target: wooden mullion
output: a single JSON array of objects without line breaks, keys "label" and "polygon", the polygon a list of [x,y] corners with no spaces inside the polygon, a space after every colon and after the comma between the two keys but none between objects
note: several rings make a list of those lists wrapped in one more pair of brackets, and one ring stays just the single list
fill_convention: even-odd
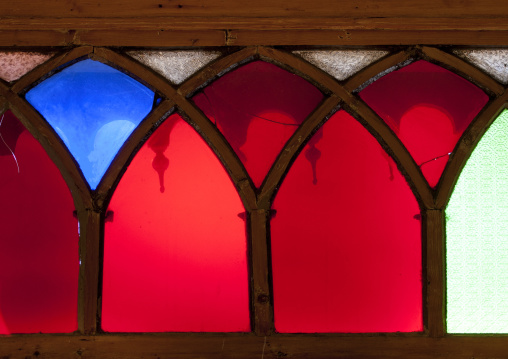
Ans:
[{"label": "wooden mullion", "polygon": [[433,208],[435,207],[433,194],[426,180],[410,154],[398,138],[384,121],[366,104],[355,96],[350,102],[344,105],[353,113],[360,116],[374,132],[375,137],[380,138],[388,148],[389,154],[394,156],[399,162],[402,167],[404,172],[408,175],[411,181],[410,184],[415,191],[417,196],[422,202],[426,208]]},{"label": "wooden mullion", "polygon": [[270,276],[270,269],[268,235],[268,222],[270,213],[269,209],[256,209],[249,212],[250,243],[251,265],[251,290],[252,316],[251,321],[253,326],[253,330],[256,335],[263,336],[269,335],[274,331],[273,314],[273,298],[271,293]]},{"label": "wooden mullion", "polygon": [[205,140],[223,163],[236,187],[244,206],[247,211],[251,209],[257,209],[256,192],[255,188],[248,174],[243,165],[229,144],[213,123],[193,104],[181,95],[177,95],[173,99],[177,105],[191,121],[191,125],[203,136]]},{"label": "wooden mullion", "polygon": [[55,69],[69,62],[80,58],[81,57],[88,56],[94,49],[90,46],[83,46],[75,48],[70,51],[60,54],[55,55],[55,56],[26,74],[17,81],[15,83],[12,87],[12,92],[19,93],[30,87],[40,79]]},{"label": "wooden mullion", "polygon": [[444,210],[433,209],[423,210],[423,237],[424,243],[423,248],[426,249],[426,260],[424,261],[426,276],[422,278],[426,295],[424,305],[426,308],[426,328],[430,337],[442,337],[445,333],[445,266],[444,220]]},{"label": "wooden mullion", "polygon": [[344,87],[347,91],[352,92],[371,79],[383,72],[408,60],[413,56],[411,51],[401,51],[397,53],[389,55],[370,65],[361,70],[346,81]]},{"label": "wooden mullion", "polygon": [[119,176],[125,168],[128,162],[132,157],[134,153],[144,142],[156,124],[161,122],[161,120],[171,109],[175,105],[171,100],[164,100],[138,125],[122,146],[111,163],[103,177],[96,191],[96,203],[103,212],[107,209],[102,206],[107,205],[103,201],[110,197],[115,188]]},{"label": "wooden mullion", "polygon": [[80,332],[86,334],[95,334],[97,327],[98,311],[99,269],[99,257],[100,245],[99,240],[101,232],[101,212],[92,208],[83,208],[77,211],[80,225],[80,273],[78,307],[78,324]]},{"label": "wooden mullion", "polygon": [[178,90],[179,93],[186,97],[197,89],[232,67],[257,55],[257,47],[247,47],[215,61],[208,65],[181,84]]},{"label": "wooden mullion", "polygon": [[295,156],[302,148],[308,138],[333,110],[339,106],[340,99],[334,96],[327,98],[317,107],[294,133],[281,151],[279,155],[269,171],[263,184],[259,191],[258,200],[258,205],[264,208],[269,208],[275,191],[277,189]]},{"label": "wooden mullion", "polygon": [[502,95],[489,102],[462,135],[454,149],[450,160],[443,173],[437,190],[436,203],[437,208],[444,208],[447,204],[460,173],[467,160],[470,156],[476,145],[490,125],[501,111],[505,108],[508,101],[508,91],[505,91]]},{"label": "wooden mullion", "polygon": [[498,95],[502,94],[504,91],[504,87],[488,75],[472,65],[457,57],[442,51],[436,48],[426,46],[421,49],[424,55],[445,65],[451,67],[457,72],[462,75],[462,74],[474,80],[474,82],[483,88]]}]

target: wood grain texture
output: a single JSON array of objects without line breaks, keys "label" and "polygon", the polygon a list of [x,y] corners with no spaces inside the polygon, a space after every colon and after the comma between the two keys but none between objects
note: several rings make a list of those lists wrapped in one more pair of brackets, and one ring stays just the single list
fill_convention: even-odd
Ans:
[{"label": "wood grain texture", "polygon": [[264,208],[255,210],[249,211],[249,217],[250,241],[251,247],[250,251],[251,255],[251,280],[252,286],[251,290],[252,316],[251,321],[252,321],[254,333],[259,336],[263,336],[270,335],[274,329],[273,320],[274,316],[273,311],[273,300],[270,281],[271,265],[269,258],[268,228],[267,224],[271,210]]},{"label": "wood grain texture", "polygon": [[307,118],[286,143],[269,172],[260,190],[258,198],[258,204],[264,208],[269,208],[271,204],[276,191],[280,185],[290,166],[295,159],[297,154],[301,151],[307,140],[311,135],[324,121],[327,115],[339,106],[340,99],[334,96],[325,99]]},{"label": "wood grain texture", "polygon": [[432,61],[437,61],[442,66],[446,67],[463,76],[488,92],[498,95],[502,94],[504,91],[504,87],[487,74],[468,63],[457,57],[432,47],[423,47],[422,52],[425,59]]},{"label": "wood grain texture", "polygon": [[46,0],[43,7],[34,6],[33,2],[28,0],[19,0],[15,4],[3,2],[0,6],[0,14],[7,18],[17,17],[38,18],[45,18],[58,16],[75,18],[88,17],[93,18],[116,17],[182,17],[193,16],[254,17],[327,17],[340,15],[342,17],[448,17],[454,18],[471,17],[495,17],[508,16],[508,5],[504,2],[493,0],[470,1],[458,0],[415,0],[407,2],[403,2],[392,0],[385,0],[381,2],[374,0],[352,1],[317,0],[310,3],[305,0],[296,0],[289,3],[282,0],[259,0],[255,2],[227,0],[216,0],[204,2],[197,0],[147,0],[143,1],[101,0],[78,0],[70,1]]},{"label": "wood grain texture", "polygon": [[426,326],[429,336],[434,337],[442,337],[445,333],[445,294],[445,266],[444,262],[445,258],[444,241],[444,210],[425,210],[422,212],[423,224],[423,237],[426,241],[423,247],[426,248],[426,255],[424,263],[426,264],[426,278],[423,278],[426,295],[426,318],[427,316]]},{"label": "wood grain texture", "polygon": [[408,180],[408,182],[421,206],[431,209],[435,207],[433,193],[415,161],[401,142],[385,122],[369,107],[358,97],[355,97],[350,101],[343,105],[354,117],[359,117],[361,121],[374,136],[382,145],[387,152],[395,159],[399,169]]},{"label": "wood grain texture", "polygon": [[343,336],[323,335],[310,337],[303,335],[274,335],[266,337],[252,335],[224,334],[144,334],[142,335],[55,336],[43,335],[0,337],[0,355],[4,358],[14,359],[39,358],[109,358],[114,359],[159,358],[191,359],[200,358],[261,358],[265,359],[298,358],[328,359],[333,358],[366,359],[392,358],[409,359],[481,359],[506,358],[507,338],[502,336],[432,338],[417,336],[410,337],[392,336]]},{"label": "wood grain texture", "polygon": [[500,96],[491,100],[481,111],[462,135],[454,149],[451,158],[442,175],[436,198],[436,208],[444,208],[447,204],[451,195],[456,182],[466,162],[482,136],[491,124],[503,109],[507,108],[508,100],[508,91],[506,91]]}]

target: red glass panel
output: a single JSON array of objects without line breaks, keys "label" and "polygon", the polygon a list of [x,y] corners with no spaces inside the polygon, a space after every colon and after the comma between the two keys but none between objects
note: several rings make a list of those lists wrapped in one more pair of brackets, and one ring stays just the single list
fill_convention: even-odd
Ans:
[{"label": "red glass panel", "polygon": [[290,73],[272,64],[261,61],[256,61],[243,66],[227,74],[211,84],[193,98],[196,104],[219,128],[243,163],[256,186],[260,186],[271,166],[284,145],[299,125],[322,100],[323,95],[317,88],[298,76]]},{"label": "red glass panel", "polygon": [[78,221],[73,217],[74,205],[70,192],[59,171],[50,159],[42,147],[10,111],[0,117],[0,201],[0,334],[51,332],[71,332],[77,330],[77,303],[79,262],[78,251]]},{"label": "red glass panel", "polygon": [[250,331],[245,224],[240,215],[245,211],[233,184],[219,161],[199,135],[177,115],[171,115],[156,131],[136,155],[120,182],[111,200],[105,226],[104,268],[102,312],[102,328],[107,331],[133,332],[192,331],[199,332]]},{"label": "red glass panel", "polygon": [[316,134],[293,164],[278,193],[273,204],[276,214],[271,223],[271,235],[275,325],[277,332],[406,332],[422,330],[421,234],[420,211],[416,200],[407,183],[392,160],[369,133],[347,113],[341,111],[333,116]]},{"label": "red glass panel", "polygon": [[360,92],[360,97],[375,110],[398,136],[420,167],[424,176],[432,187],[436,186],[447,163],[449,156],[461,135],[488,100],[488,96],[480,89],[460,76],[438,66],[422,60],[391,73],[381,78]]}]

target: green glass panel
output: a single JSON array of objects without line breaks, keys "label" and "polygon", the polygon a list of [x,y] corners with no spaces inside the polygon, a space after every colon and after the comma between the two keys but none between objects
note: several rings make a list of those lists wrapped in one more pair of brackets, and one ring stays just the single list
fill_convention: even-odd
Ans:
[{"label": "green glass panel", "polygon": [[457,182],[446,211],[447,217],[446,225],[447,235],[446,243],[447,277],[447,332],[452,333],[508,333],[508,112],[506,109],[494,122],[483,137],[467,162]]}]

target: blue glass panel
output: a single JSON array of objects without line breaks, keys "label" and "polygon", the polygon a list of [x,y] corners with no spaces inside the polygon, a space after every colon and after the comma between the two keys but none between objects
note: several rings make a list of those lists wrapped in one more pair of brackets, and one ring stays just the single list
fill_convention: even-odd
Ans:
[{"label": "blue glass panel", "polygon": [[130,77],[111,67],[99,62],[88,59],[77,63],[52,76],[32,89],[26,94],[26,98],[50,124],[62,139],[78,163],[91,188],[95,189],[115,156],[125,141],[141,121],[150,111],[153,105],[154,97],[154,92]]}]

